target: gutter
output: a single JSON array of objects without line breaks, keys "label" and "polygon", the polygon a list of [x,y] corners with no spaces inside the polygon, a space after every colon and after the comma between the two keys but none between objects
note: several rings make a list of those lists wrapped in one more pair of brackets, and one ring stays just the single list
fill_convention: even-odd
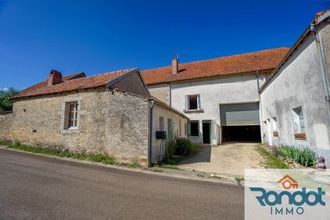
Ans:
[{"label": "gutter", "polygon": [[152,157],[152,140],[153,132],[152,128],[153,122],[153,112],[154,100],[148,100],[148,106],[149,110],[148,115],[149,118],[148,123],[149,121],[148,127],[149,132],[148,149],[148,167],[151,167]]}]

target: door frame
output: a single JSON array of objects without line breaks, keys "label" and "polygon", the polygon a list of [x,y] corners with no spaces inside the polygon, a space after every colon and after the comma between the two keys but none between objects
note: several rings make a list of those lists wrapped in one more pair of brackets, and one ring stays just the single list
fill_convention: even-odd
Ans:
[{"label": "door frame", "polygon": [[[212,130],[212,121],[210,120],[202,120],[202,129],[203,135],[202,140],[203,138],[203,144],[211,144]],[[204,124],[208,124],[209,126],[209,143],[205,143],[204,140]]]}]

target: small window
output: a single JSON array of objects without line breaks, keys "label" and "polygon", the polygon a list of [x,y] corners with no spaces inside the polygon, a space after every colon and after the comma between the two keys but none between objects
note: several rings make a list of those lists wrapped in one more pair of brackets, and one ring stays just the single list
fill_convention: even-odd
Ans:
[{"label": "small window", "polygon": [[164,131],[165,127],[164,126],[164,117],[159,117],[159,131]]},{"label": "small window", "polygon": [[190,124],[190,135],[193,136],[199,136],[199,122],[197,121],[191,121]]},{"label": "small window", "polygon": [[68,102],[70,103],[66,103],[65,110],[65,129],[77,128],[78,116],[78,102]]},{"label": "small window", "polygon": [[186,102],[186,109],[189,110],[196,110],[200,109],[200,96],[198,95],[188,95],[186,99],[187,99]]},{"label": "small window", "polygon": [[293,115],[294,129],[295,133],[305,133],[304,114],[303,116],[303,114],[302,107],[298,107],[291,110],[293,111]]}]

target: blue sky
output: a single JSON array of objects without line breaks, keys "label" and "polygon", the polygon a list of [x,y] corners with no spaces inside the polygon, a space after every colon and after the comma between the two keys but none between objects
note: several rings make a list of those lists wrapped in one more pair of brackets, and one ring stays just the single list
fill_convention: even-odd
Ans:
[{"label": "blue sky", "polygon": [[164,0],[154,1],[141,0],[131,1],[125,0],[117,1],[93,0],[95,1],[73,0],[40,1],[32,0],[0,0],[0,89],[13,86],[18,89],[22,89],[47,78],[50,69],[55,68],[65,74],[83,71],[88,75],[124,68],[137,67],[145,69],[169,65],[172,57],[179,53],[180,62],[186,62],[283,46],[291,46],[312,20],[316,12],[330,7],[330,0],[236,0],[227,1],[205,0],[196,1]]}]

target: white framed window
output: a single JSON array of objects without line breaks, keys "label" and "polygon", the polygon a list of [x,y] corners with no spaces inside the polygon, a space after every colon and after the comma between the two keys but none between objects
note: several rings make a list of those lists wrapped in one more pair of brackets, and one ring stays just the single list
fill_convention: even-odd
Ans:
[{"label": "white framed window", "polygon": [[293,114],[293,118],[294,128],[295,133],[305,133],[305,127],[304,116],[303,112],[302,107],[298,107],[293,109],[292,110]]},{"label": "white framed window", "polygon": [[65,105],[65,124],[64,128],[67,129],[72,129],[77,128],[78,120],[78,102],[76,101],[74,102],[67,102]]},{"label": "white framed window", "polygon": [[190,121],[190,136],[199,136],[199,121]]},{"label": "white framed window", "polygon": [[199,94],[195,94],[193,95],[187,95],[186,98],[186,110],[200,110],[201,108],[200,100],[200,96]]}]

